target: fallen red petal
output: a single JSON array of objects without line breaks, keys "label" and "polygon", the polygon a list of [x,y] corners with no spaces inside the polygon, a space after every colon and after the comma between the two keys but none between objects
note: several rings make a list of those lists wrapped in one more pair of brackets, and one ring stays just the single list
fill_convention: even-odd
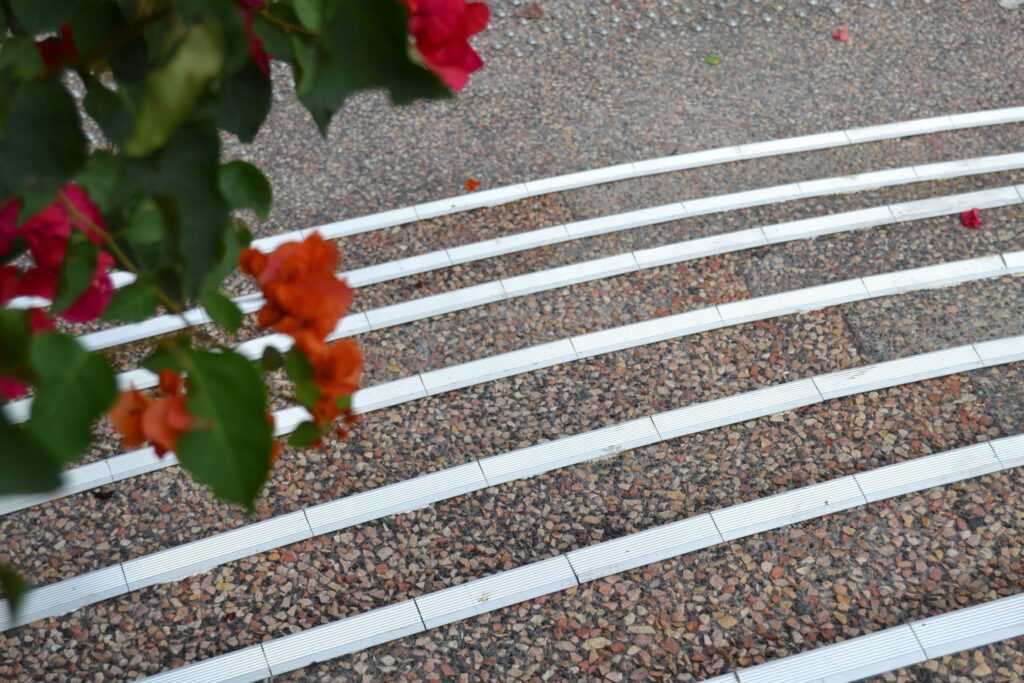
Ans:
[{"label": "fallen red petal", "polygon": [[848,42],[849,38],[849,31],[847,26],[841,26],[834,31],[832,35],[833,39],[839,42]]},{"label": "fallen red petal", "polygon": [[975,208],[968,211],[966,211],[960,214],[960,218],[962,226],[969,229],[980,229],[983,225],[978,208]]}]

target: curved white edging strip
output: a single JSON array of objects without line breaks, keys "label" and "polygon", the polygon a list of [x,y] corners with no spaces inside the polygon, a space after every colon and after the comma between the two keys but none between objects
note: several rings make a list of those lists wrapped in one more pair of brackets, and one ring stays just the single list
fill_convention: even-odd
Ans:
[{"label": "curved white edging strip", "polygon": [[[899,204],[795,221],[692,240],[544,270],[469,287],[348,316],[328,338],[332,340],[481,305],[645,269],[791,241],[894,224],[893,208],[906,213],[910,204]],[[929,206],[930,217],[943,214],[935,213],[940,206],[945,213],[956,213],[983,204],[990,208],[1024,202],[1024,187],[1009,187],[930,199],[912,203],[918,206],[917,211]],[[255,360],[270,346],[284,352],[291,348],[292,338],[283,334],[271,334],[239,344],[235,349]],[[158,377],[144,368],[118,373],[118,387],[144,389],[156,386]],[[30,414],[31,398],[9,403],[3,407],[10,421],[17,423],[27,421]],[[1008,272],[1024,272],[1024,251],[1006,255]]]},{"label": "curved white edging strip", "polygon": [[[917,166],[804,182],[694,200],[556,226],[442,250],[368,267],[345,274],[354,278],[354,286],[365,286],[407,276],[544,246],[692,217],[832,194],[849,193],[919,182],[926,180],[947,179],[1024,168],[1024,152]],[[205,312],[197,308],[186,312],[184,317],[166,314],[143,321],[83,335],[78,338],[88,349],[97,350],[173,332],[210,321]],[[960,194],[944,198],[948,206],[938,198],[890,205],[891,214],[881,220],[888,222],[915,220],[947,214]],[[390,313],[408,309],[401,322],[421,319],[422,314],[416,312],[418,303],[434,297],[426,297],[377,310],[389,311],[384,320],[375,320],[362,314],[349,315],[344,322],[348,335],[401,323],[390,319]],[[976,205],[967,208],[989,208],[1006,204],[1005,194],[1014,192],[1010,187],[968,194],[976,198]],[[250,294],[235,299],[245,313],[253,313],[262,306],[263,300],[259,294]]]},{"label": "curved white edging strip", "polygon": [[[835,398],[1024,359],[1024,344],[1017,343],[1017,358],[995,362],[991,352],[1005,342],[1024,342],[1024,336],[948,349],[777,385],[658,414],[501,454],[317,505],[144,556],[31,591],[17,623],[11,620],[5,602],[0,604],[0,631],[41,618],[57,616],[91,603],[158,583],[176,580],[257,553],[380,518],[411,511],[442,500],[587,461],[604,458],[647,445],[812,405]],[[1000,460],[987,444],[954,451],[947,468],[942,458],[931,456],[883,469],[884,474],[875,479],[868,473],[848,477],[788,494],[743,504],[714,514],[715,532],[730,540],[801,519],[806,510],[840,510],[863,499],[877,500],[950,481],[970,470],[973,477],[991,471],[990,464]],[[633,567],[629,553],[615,548],[607,553],[586,550],[575,572],[581,581]],[[1007,463],[1019,463],[1024,436],[995,442],[997,450],[1007,444]],[[812,490],[822,502],[806,507]],[[94,588],[96,577],[115,584]]]},{"label": "curved white edging strip", "polygon": [[[604,577],[755,534],[866,505],[871,502],[973,478],[1015,466],[1001,462],[996,452],[1006,442],[1024,443],[1023,435],[932,455],[758,499],[653,528],[457,585],[400,603],[285,636],[146,679],[154,683],[236,680],[250,681],[284,673],[575,586]],[[800,681],[846,681],[908,665],[930,658],[1024,634],[1024,594],[920,621],[737,672],[714,680],[738,680],[742,683],[796,683]],[[249,678],[218,679],[219,671],[236,675],[224,662],[244,659]]]},{"label": "curved white edging strip", "polygon": [[[526,348],[419,374],[360,390],[353,398],[353,409],[363,414],[446,392],[567,362],[725,327],[899,293],[949,286],[964,282],[993,278],[1019,271],[1008,268],[1007,263],[1017,263],[1020,252],[1014,252],[844,281],[719,305],[600,331]],[[0,497],[0,516],[79,492],[175,465],[177,461],[172,453],[158,459],[152,448],[143,448],[65,471],[65,484],[56,491],[44,494]],[[310,416],[303,407],[292,407],[274,412],[276,436],[288,434]],[[999,356],[1009,363],[1020,357],[1021,349],[1010,343]],[[27,407],[23,407],[21,417],[27,419]]]}]

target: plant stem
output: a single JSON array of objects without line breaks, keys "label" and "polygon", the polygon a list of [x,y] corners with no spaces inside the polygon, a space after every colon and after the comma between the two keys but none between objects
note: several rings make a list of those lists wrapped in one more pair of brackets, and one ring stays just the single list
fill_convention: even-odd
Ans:
[{"label": "plant stem", "polygon": [[269,23],[276,26],[287,33],[297,33],[309,36],[317,36],[318,34],[303,27],[292,23],[275,16],[266,9],[261,9],[259,15]]}]

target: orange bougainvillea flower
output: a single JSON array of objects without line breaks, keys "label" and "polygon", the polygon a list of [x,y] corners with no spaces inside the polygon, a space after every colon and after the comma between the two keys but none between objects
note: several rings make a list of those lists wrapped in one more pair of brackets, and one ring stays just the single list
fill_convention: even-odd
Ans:
[{"label": "orange bougainvillea flower", "polygon": [[315,358],[310,358],[314,368],[314,380],[321,393],[336,397],[350,395],[358,389],[363,367],[363,358],[357,343],[350,339],[345,339],[327,346],[325,351]]},{"label": "orange bougainvillea flower", "polygon": [[147,442],[151,444],[159,457],[174,450],[180,435],[192,427],[193,419],[187,409],[187,397],[181,393],[182,381],[180,374],[164,369],[160,374],[160,390],[163,396],[157,399],[153,399],[134,389],[122,393],[109,414],[113,426],[121,434],[125,448],[135,448]]},{"label": "orange bougainvillea flower", "polygon": [[120,393],[119,399],[109,413],[109,417],[113,426],[121,435],[125,448],[136,448],[142,445],[146,440],[142,426],[142,417],[151,401],[146,395],[134,389]]},{"label": "orange bougainvillea flower", "polygon": [[467,192],[473,192],[479,189],[481,185],[480,181],[474,178],[468,178],[464,183],[464,187]]},{"label": "orange bougainvillea flower", "polygon": [[268,256],[248,248],[240,255],[240,266],[243,271],[255,277],[267,302],[257,315],[259,324],[293,336],[306,330],[321,339],[331,332],[348,309],[352,300],[352,291],[345,281],[334,275],[340,261],[336,245],[323,239],[316,232],[302,242],[283,244]]}]

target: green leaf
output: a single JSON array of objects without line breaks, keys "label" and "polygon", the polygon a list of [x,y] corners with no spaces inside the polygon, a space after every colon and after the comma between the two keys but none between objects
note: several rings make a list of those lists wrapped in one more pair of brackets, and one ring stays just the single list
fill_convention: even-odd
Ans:
[{"label": "green leaf", "polygon": [[250,59],[243,68],[222,83],[218,100],[218,126],[234,134],[244,143],[252,142],[269,112],[272,101],[272,85],[270,79],[266,77]]},{"label": "green leaf", "polygon": [[154,313],[160,302],[158,288],[151,283],[144,281],[138,281],[117,290],[108,306],[104,312],[102,318],[110,321],[137,322],[145,319]]},{"label": "green leaf", "polygon": [[109,212],[112,207],[111,203],[119,180],[120,170],[119,160],[108,152],[98,151],[89,158],[81,172],[74,179],[87,190],[91,199],[97,204],[103,213]]},{"label": "green leaf", "polygon": [[35,77],[41,73],[44,66],[35,43],[31,38],[19,36],[13,36],[4,41],[3,49],[0,53],[0,71],[8,69],[17,80],[26,81]]},{"label": "green leaf", "polygon": [[339,396],[336,400],[336,404],[339,409],[343,411],[351,409],[352,405],[352,395],[346,395],[344,396]]},{"label": "green leaf", "polygon": [[201,298],[201,302],[205,310],[216,323],[233,334],[241,326],[243,319],[243,313],[233,301],[215,289],[206,289]]},{"label": "green leaf", "polygon": [[705,63],[712,65],[719,65],[721,62],[721,56],[712,53],[705,56],[704,59]]},{"label": "green leaf", "polygon": [[154,244],[162,239],[166,230],[164,216],[160,207],[153,199],[146,197],[136,204],[129,215],[128,222],[120,236],[132,244],[143,245]]},{"label": "green leaf", "polygon": [[0,376],[24,379],[31,375],[28,360],[28,353],[32,338],[28,322],[28,313],[22,310],[0,309]]},{"label": "green leaf", "polygon": [[96,270],[99,249],[81,232],[74,234],[69,241],[61,271],[56,295],[52,304],[53,311],[59,313],[67,309],[88,289]]},{"label": "green leaf", "polygon": [[190,351],[188,410],[196,420],[196,425],[179,439],[176,451],[182,466],[199,481],[209,485],[215,495],[224,500],[241,504],[250,510],[268,475],[272,445],[272,430],[267,418],[267,397],[261,375],[250,361],[235,352],[217,353]]},{"label": "green leaf", "polygon": [[252,209],[265,221],[269,215],[272,201],[272,190],[269,182],[259,169],[248,163],[241,161],[233,161],[220,167],[218,175],[218,182],[221,193],[234,209]]},{"label": "green leaf", "polygon": [[[74,101],[60,83],[53,79],[22,84],[15,89],[8,105],[4,135],[0,142],[0,186],[22,196],[33,195],[33,205],[45,200],[52,200],[58,189],[77,174],[84,164],[86,157],[86,140],[80,128],[80,121]],[[25,215],[32,215],[26,200]]]},{"label": "green leaf", "polygon": [[48,447],[51,453],[63,463],[70,462],[87,448],[91,439],[91,426],[112,404],[117,393],[114,373],[102,355],[88,352],[71,337],[63,334],[50,333],[34,337],[30,349],[30,360],[38,380],[37,392],[32,405],[32,414],[27,426],[30,433],[39,441]]},{"label": "green leaf", "polygon": [[288,440],[288,445],[300,449],[308,448],[316,443],[322,436],[320,428],[313,422],[306,421],[300,424],[290,436]]},{"label": "green leaf", "polygon": [[36,34],[54,30],[64,23],[70,20],[79,0],[10,0],[9,6],[15,16],[25,30],[32,34]]},{"label": "green leaf", "polygon": [[61,483],[61,465],[49,455],[46,447],[33,438],[24,428],[10,424],[5,415],[0,410],[0,495],[41,493],[57,489]]},{"label": "green leaf", "polygon": [[324,23],[320,44],[324,54],[318,65],[314,85],[300,99],[310,112],[321,131],[325,134],[331,118],[347,97],[361,90],[382,88],[387,90],[395,104],[407,104],[417,99],[450,97],[451,93],[435,74],[413,60],[410,55],[406,11],[401,2],[366,2],[362,0],[336,0],[332,5],[333,13]]},{"label": "green leaf", "polygon": [[322,0],[294,0],[294,9],[302,25],[306,28],[315,33],[320,31],[323,18],[323,4]]},{"label": "green leaf", "polygon": [[181,360],[189,350],[189,344],[186,337],[173,337],[161,341],[153,351],[139,364],[144,368],[158,375],[163,370],[168,369],[180,373],[186,372],[186,367]]},{"label": "green leaf", "polygon": [[77,8],[71,19],[71,26],[73,31],[75,47],[80,55],[86,55],[92,52],[108,41],[113,33],[124,26],[124,17],[116,2],[112,0],[76,0]]},{"label": "green leaf", "polygon": [[136,118],[135,129],[124,145],[126,155],[139,157],[148,155],[166,144],[176,130],[187,118],[205,88],[219,73],[223,63],[224,54],[222,34],[215,24],[204,23],[192,26],[188,29],[170,60],[160,67],[151,71],[146,81],[146,90]]},{"label": "green leaf", "polygon": [[306,407],[312,408],[320,396],[320,392],[314,381],[314,370],[305,354],[297,349],[293,348],[284,354],[285,368],[289,378],[294,385],[296,399]]},{"label": "green leaf", "polygon": [[87,113],[98,123],[104,134],[114,144],[121,145],[131,132],[134,124],[134,119],[130,109],[124,100],[122,94],[110,90],[97,80],[89,78],[87,85],[87,92],[84,101],[84,107]]},{"label": "green leaf", "polygon": [[24,598],[30,588],[26,581],[16,572],[6,565],[0,563],[0,585],[7,599],[12,617],[16,616],[22,604]]},{"label": "green leaf", "polygon": [[295,59],[295,69],[297,73],[297,80],[295,87],[297,95],[302,96],[308,94],[315,84],[316,68],[318,59],[316,46],[297,36],[292,36],[290,42]]},{"label": "green leaf", "polygon": [[283,367],[284,363],[284,356],[279,349],[273,346],[267,346],[264,350],[260,360],[261,369],[265,372],[273,372]]}]

